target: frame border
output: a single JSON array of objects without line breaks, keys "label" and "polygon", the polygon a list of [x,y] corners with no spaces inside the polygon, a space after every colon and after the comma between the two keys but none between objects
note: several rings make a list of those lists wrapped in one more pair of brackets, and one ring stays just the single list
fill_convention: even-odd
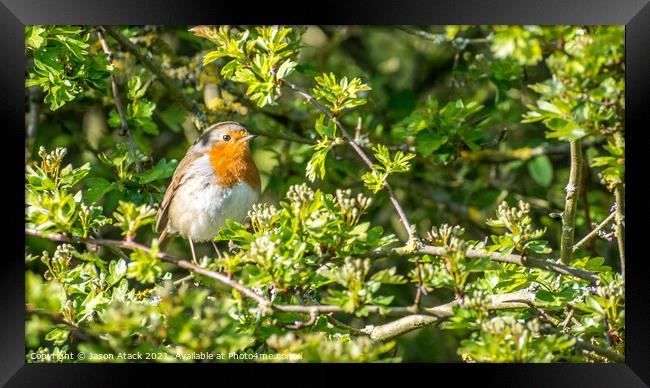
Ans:
[{"label": "frame border", "polygon": [[[24,85],[24,26],[30,24],[215,24],[223,23],[282,24],[329,24],[605,24],[626,26],[626,142],[627,146],[626,201],[635,211],[627,214],[626,223],[633,225],[627,232],[626,247],[629,253],[640,252],[628,264],[626,277],[627,335],[625,364],[415,364],[383,365],[355,364],[354,367],[370,372],[356,374],[363,377],[380,377],[414,368],[433,375],[443,373],[459,382],[479,382],[483,384],[505,386],[568,386],[576,387],[648,386],[650,380],[650,332],[644,327],[650,320],[650,294],[647,284],[647,260],[641,253],[642,200],[637,200],[642,186],[633,174],[643,174],[639,165],[642,152],[640,134],[650,98],[650,75],[645,74],[650,60],[650,6],[647,0],[546,0],[491,0],[445,0],[427,3],[415,0],[378,0],[370,7],[360,1],[349,1],[340,4],[327,0],[316,3],[295,5],[291,15],[286,4],[269,3],[252,6],[247,3],[164,0],[159,1],[127,0],[100,1],[96,0],[49,1],[45,0],[0,0],[0,52],[4,53],[0,83],[0,110],[10,143],[21,147],[8,147],[17,154],[9,169],[8,183],[15,181],[15,188],[24,185],[22,146],[24,139],[25,90]],[[4,235],[14,242],[0,272],[0,311],[4,316],[0,342],[0,383],[10,386],[41,385],[45,382],[50,386],[80,386],[128,383],[145,371],[160,370],[160,364],[120,366],[116,364],[25,364],[24,319],[24,263],[23,258],[25,237],[18,226]],[[208,371],[214,380],[216,367],[219,383],[240,384],[254,377],[268,381],[268,372],[294,372],[297,368],[284,364],[273,366],[254,364],[211,364],[209,368],[186,364],[182,376],[193,376]],[[299,368],[330,380],[343,382],[339,373],[351,368],[343,364],[304,364]],[[18,224],[25,217],[17,197],[15,206],[7,209],[16,213],[7,216]],[[151,377],[163,381],[170,373],[146,373],[148,383]],[[314,6],[319,11],[304,13],[305,8]],[[252,368],[263,373],[246,373]],[[17,189],[10,194],[21,197]]]}]

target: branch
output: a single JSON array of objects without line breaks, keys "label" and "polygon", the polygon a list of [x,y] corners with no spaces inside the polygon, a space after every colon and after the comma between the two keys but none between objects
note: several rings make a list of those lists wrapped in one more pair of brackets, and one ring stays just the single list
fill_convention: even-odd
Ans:
[{"label": "branch", "polygon": [[[376,341],[386,341],[398,336],[423,327],[437,324],[446,318],[453,316],[453,308],[458,304],[457,300],[449,303],[435,307],[426,309],[431,315],[414,314],[406,316],[391,322],[377,326],[370,326],[365,329],[356,329],[348,326],[347,328],[352,331],[358,333],[359,331]],[[488,310],[502,310],[518,308],[532,308],[540,311],[535,305],[535,294],[527,290],[521,290],[511,293],[493,295],[488,306]],[[573,337],[575,340],[575,347],[580,350],[591,351],[612,361],[617,362],[624,362],[624,356],[612,350],[592,345],[577,338]]]},{"label": "branch", "polygon": [[[341,131],[343,137],[372,172],[377,173],[372,162],[366,153],[357,143],[334,114],[317,101],[314,97],[304,90],[286,80],[282,80],[282,83],[314,105],[331,119]],[[402,224],[406,231],[408,238],[406,245],[401,249],[410,250],[417,249],[421,244],[414,226],[412,226],[405,213],[391,186],[387,180],[384,180],[384,186],[388,194],[389,198],[399,217]],[[423,284],[422,267],[422,263],[417,259],[416,264],[418,279],[418,286],[415,298],[415,305],[419,306],[422,294],[426,292]]]},{"label": "branch", "polygon": [[[409,315],[385,324],[368,328],[364,331],[370,338],[376,341],[385,341],[419,328],[435,324],[445,318],[453,316],[453,308],[458,304],[457,300],[449,303],[435,307],[425,309],[431,315],[417,314]],[[488,310],[498,310],[516,308],[527,308],[530,306],[521,300],[533,302],[536,295],[527,290],[522,290],[513,293],[493,295],[488,306]]]},{"label": "branch", "polygon": [[[363,306],[371,313],[380,315],[403,316],[397,320],[377,326],[368,326],[363,329],[356,329],[333,318],[330,314],[345,312],[340,306],[326,305],[274,305],[271,301],[223,274],[203,268],[186,260],[171,256],[160,251],[156,254],[160,260],[174,264],[180,267],[216,280],[222,284],[238,291],[245,297],[255,300],[263,307],[274,311],[310,314],[310,320],[297,326],[301,327],[313,323],[317,314],[328,314],[328,320],[334,325],[352,332],[356,335],[366,335],[376,341],[385,341],[395,337],[425,326],[436,324],[446,318],[453,316],[453,309],[459,302],[455,301],[431,308],[420,308],[416,305],[404,307]],[[151,247],[131,241],[87,238],[82,238],[55,233],[47,234],[37,230],[26,228],[24,234],[60,242],[77,243],[84,243],[135,250],[141,250],[151,254]],[[488,310],[499,310],[515,308],[528,308],[534,306],[535,294],[527,290],[521,290],[513,293],[492,295]],[[33,309],[28,304],[27,313],[45,315],[56,322],[68,325],[79,338],[85,341],[100,339],[93,334],[84,332],[81,328],[62,319],[56,314]],[[623,356],[615,352],[588,344],[576,339],[576,347],[586,350],[592,351],[613,361],[622,362]],[[468,257],[477,253],[469,252]],[[423,247],[429,250],[436,247]]]},{"label": "branch", "polygon": [[622,363],[626,361],[624,356],[614,351],[604,348],[596,346],[582,340],[576,339],[575,346],[577,349],[582,350],[589,351],[593,352],[610,360],[610,361]]},{"label": "branch", "polygon": [[[240,292],[243,296],[254,300],[263,307],[282,312],[289,312],[309,314],[324,313],[336,313],[347,312],[342,307],[334,305],[275,305],[268,299],[243,285],[236,280],[218,272],[210,270],[183,259],[169,255],[164,252],[158,251],[156,255],[158,259],[175,265],[215,280],[224,285]],[[152,254],[152,249],[148,246],[132,241],[74,237],[64,235],[60,233],[46,233],[30,228],[25,228],[25,235],[38,237],[60,242],[89,244],[143,251]],[[397,307],[388,307],[373,305],[362,306],[370,313],[382,315],[395,315],[399,316],[419,312],[426,314],[426,311],[419,309],[415,306]]]},{"label": "branch", "polygon": [[[493,261],[541,269],[565,275],[572,276],[593,282],[595,282],[599,279],[596,273],[579,268],[569,266],[542,259],[527,257],[515,254],[506,254],[479,249],[468,249],[466,253],[466,258],[488,258]],[[437,256],[442,256],[448,253],[446,247],[428,245],[424,245],[413,251],[404,251],[397,248],[384,249],[370,254],[369,257],[380,257],[388,255],[396,255],[401,256],[410,255],[427,254]]]},{"label": "branch", "polygon": [[[337,126],[341,131],[343,137],[372,172],[376,172],[372,162],[363,149],[356,143],[336,116],[321,104],[311,95],[307,92],[299,87],[283,79],[282,83],[304,98],[318,108],[322,112],[326,114]],[[397,212],[402,224],[406,230],[409,239],[416,238],[415,233],[403,209],[389,183],[385,180],[384,184],[392,204]]]},{"label": "branch", "polygon": [[582,140],[572,140],[570,144],[571,161],[569,182],[565,188],[566,192],[565,207],[562,218],[561,249],[560,257],[563,264],[568,264],[572,257],[572,248],[574,244],[575,225],[577,204],[577,200],[579,196],[581,175],[583,168]]},{"label": "branch", "polygon": [[[269,305],[270,301],[225,275],[206,269],[186,260],[175,257],[159,251],[156,255],[158,259],[174,264],[180,267],[213,279],[238,291],[246,297],[252,299],[265,306]],[[111,246],[131,250],[140,250],[150,254],[152,253],[151,247],[132,241],[87,238],[71,237],[58,233],[44,233],[35,229],[25,228],[25,234],[27,235],[44,238],[55,241],[71,243],[83,243],[106,246]]]},{"label": "branch", "polygon": [[105,30],[107,34],[114,38],[123,48],[132,54],[150,71],[154,74],[167,89],[170,93],[170,96],[180,104],[184,108],[194,116],[195,123],[200,130],[204,129],[209,125],[206,117],[199,107],[197,103],[184,94],[177,82],[170,77],[162,68],[160,65],[155,62],[152,54],[148,51],[140,48],[133,43],[126,37],[110,26],[102,26],[101,28]]},{"label": "branch", "polygon": [[621,271],[624,279],[625,277],[625,262],[624,239],[624,200],[623,185],[622,183],[615,186],[615,204],[616,208],[615,212],[616,216],[616,234],[618,245],[620,259]]},{"label": "branch", "polygon": [[[254,103],[238,90],[236,86],[231,82],[227,80],[223,80],[219,86],[234,96],[242,103],[249,108],[266,116],[277,123],[285,127],[295,129],[295,122],[284,116],[261,108]],[[248,129],[251,133],[264,136],[271,138],[275,138],[303,144],[308,144],[312,145],[317,143],[314,139],[310,139],[302,136],[294,132],[271,132],[259,129]]]},{"label": "branch", "polygon": [[540,155],[554,156],[555,155],[564,155],[568,153],[570,148],[566,143],[555,145],[541,145],[533,148],[525,147],[509,150],[484,149],[475,151],[465,151],[461,152],[461,158],[468,160],[483,163],[500,163],[518,160],[526,161]]},{"label": "branch", "polygon": [[573,246],[572,251],[575,252],[590,241],[596,236],[597,236],[599,231],[609,224],[614,218],[616,216],[616,212],[612,212],[612,213],[588,234],[584,238],[578,242]]},{"label": "branch", "polygon": [[[136,146],[131,133],[129,129],[123,105],[120,96],[116,76],[112,72],[110,76],[112,92],[116,109],[120,119],[120,130],[119,134],[122,136],[127,136],[128,141],[135,161],[136,172],[141,173],[141,165],[136,152]],[[96,31],[103,50],[107,55],[110,62],[113,63],[113,54],[105,38],[101,27],[96,30]]]},{"label": "branch", "polygon": [[[200,109],[198,103],[186,95],[176,81],[169,77],[166,73],[153,59],[153,55],[148,51],[140,48],[131,42],[124,36],[109,26],[102,26],[106,33],[116,39],[124,49],[131,53],[150,71],[157,76],[165,88],[170,92],[170,96],[194,117],[200,130],[207,128],[209,124],[205,115]],[[264,136],[271,138],[275,138],[305,144],[315,144],[315,141],[300,136],[296,134],[290,133],[271,132],[258,129],[248,129],[251,133]],[[239,98],[248,106],[253,107],[258,111],[279,123],[286,126],[287,122],[280,116],[257,108],[254,104],[250,104],[247,99]],[[240,96],[225,83],[223,86],[231,93]]]}]

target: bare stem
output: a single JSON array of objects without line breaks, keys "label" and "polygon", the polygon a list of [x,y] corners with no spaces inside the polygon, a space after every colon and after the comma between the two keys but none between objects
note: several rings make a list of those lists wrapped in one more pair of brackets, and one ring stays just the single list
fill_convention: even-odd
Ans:
[{"label": "bare stem", "polygon": [[[436,324],[441,320],[453,316],[453,308],[458,304],[458,300],[435,307],[425,309],[430,314],[412,314],[382,325],[372,327],[365,332],[370,338],[376,341],[385,341],[419,328],[431,325]],[[534,294],[527,290],[521,290],[516,292],[505,294],[500,294],[492,296],[487,309],[496,310],[516,308],[528,308],[529,304],[521,301],[523,300],[532,302],[536,299]]]},{"label": "bare stem", "polygon": [[614,212],[607,217],[597,226],[588,234],[581,240],[574,245],[572,249],[574,252],[581,248],[598,235],[598,232],[608,225],[612,221],[617,214]]},{"label": "bare stem", "polygon": [[[342,307],[333,305],[274,305],[270,300],[248,288],[237,281],[224,274],[204,268],[187,260],[172,256],[159,250],[156,255],[158,259],[213,279],[224,285],[236,290],[245,297],[254,300],[262,306],[277,311],[311,314],[322,313],[340,313],[345,312]],[[152,249],[148,246],[133,241],[87,238],[82,238],[55,233],[44,233],[35,229],[26,228],[24,234],[47,239],[54,241],[72,243],[81,243],[114,247],[132,250],[138,250],[151,253]],[[426,314],[426,310],[420,310],[413,306],[399,307],[388,307],[372,305],[364,306],[371,314],[388,315],[397,315],[397,316],[419,312]]]},{"label": "bare stem", "polygon": [[138,61],[142,63],[146,68],[154,74],[167,89],[170,93],[170,96],[180,104],[185,109],[193,115],[195,123],[200,130],[207,128],[208,124],[207,118],[200,109],[198,104],[183,93],[178,83],[174,80],[164,71],[160,65],[155,62],[152,54],[148,51],[140,48],[133,43],[126,37],[110,26],[101,26],[106,33],[112,37],[127,51],[134,55]]},{"label": "bare stem", "polygon": [[[348,132],[337,117],[332,112],[317,101],[311,94],[299,87],[283,79],[284,84],[318,108],[321,112],[325,113],[336,125],[340,130],[342,135],[346,141],[353,149],[370,170],[375,173],[377,172],[372,162],[369,157],[361,147]],[[391,202],[396,211],[407,234],[408,240],[405,246],[406,250],[416,250],[421,244],[414,226],[412,226],[391,186],[386,179],[384,181],[384,186]],[[424,293],[423,278],[422,274],[423,272],[421,261],[417,260],[416,265],[418,276],[418,289],[417,289],[414,303],[416,307],[420,304],[422,293]]]},{"label": "bare stem", "polygon": [[[117,80],[115,74],[111,73],[110,78],[112,91],[114,102],[120,121],[120,130],[119,134],[127,137],[135,163],[136,172],[141,173],[141,165],[136,152],[136,146],[128,125],[124,109],[119,92]],[[96,31],[103,50],[107,55],[111,64],[113,61],[113,53],[104,36],[103,30],[100,26]]]},{"label": "bare stem", "polygon": [[567,264],[571,261],[573,251],[572,248],[574,244],[575,225],[577,204],[579,196],[581,174],[583,169],[582,140],[573,140],[570,143],[571,160],[569,182],[565,188],[566,192],[565,207],[562,218],[561,249],[561,254],[560,256],[562,263]]},{"label": "bare stem", "polygon": [[26,314],[38,316],[46,318],[50,320],[53,324],[63,325],[67,326],[70,330],[71,335],[73,335],[83,341],[90,342],[98,342],[102,339],[97,335],[93,333],[87,331],[81,328],[80,327],[64,318],[63,315],[36,308],[28,303],[26,306]]},{"label": "bare stem", "polygon": [[[346,141],[353,149],[370,170],[374,172],[376,171],[371,160],[362,148],[358,145],[335,115],[321,104],[310,94],[301,88],[283,79],[282,83],[314,105],[322,112],[326,114],[337,126],[341,131],[342,135]],[[415,233],[401,205],[389,183],[385,180],[384,185],[389,196],[391,202],[397,213],[410,239],[415,237]]]},{"label": "bare stem", "polygon": [[[594,272],[588,271],[583,269],[557,263],[553,261],[514,254],[505,254],[498,252],[492,252],[481,249],[468,249],[466,253],[466,258],[488,258],[493,261],[546,270],[564,275],[571,276],[594,282],[598,281],[598,277]],[[389,255],[405,256],[423,254],[427,254],[437,256],[443,256],[448,253],[446,247],[427,245],[422,245],[415,251],[405,251],[395,248],[383,249],[369,254],[369,257],[381,257]]]},{"label": "bare stem", "polygon": [[625,357],[622,355],[612,350],[596,346],[582,340],[576,339],[575,346],[578,349],[586,351],[590,351],[595,353],[606,358],[611,361],[615,362],[619,362],[621,363],[625,362]]},{"label": "bare stem", "polygon": [[[448,42],[445,36],[440,34],[434,34],[427,31],[407,26],[400,26],[396,28],[413,35],[433,42],[439,44]],[[488,38],[474,38],[472,39],[467,39],[468,44],[483,44],[488,42]]]},{"label": "bare stem", "polygon": [[625,261],[624,238],[624,201],[623,184],[618,184],[615,189],[615,203],[616,208],[615,212],[616,216],[616,234],[618,245],[620,260],[621,272],[624,279],[625,277]]},{"label": "bare stem", "polygon": [[[458,303],[456,300],[455,301],[425,310],[429,313],[429,315],[417,314],[408,315],[391,322],[376,326],[369,326],[368,329],[361,329],[361,331],[375,341],[387,341],[398,336],[423,327],[428,326],[435,325],[454,315],[453,309]],[[535,294],[527,290],[521,290],[510,293],[493,295],[487,307],[490,310],[502,310],[520,308],[531,308],[539,312],[543,318],[552,322],[556,321],[535,305]],[[575,348],[593,352],[614,362],[624,362],[624,356],[612,350],[592,345],[577,338],[573,337],[575,340]],[[349,328],[354,331],[359,331],[359,329]]]}]

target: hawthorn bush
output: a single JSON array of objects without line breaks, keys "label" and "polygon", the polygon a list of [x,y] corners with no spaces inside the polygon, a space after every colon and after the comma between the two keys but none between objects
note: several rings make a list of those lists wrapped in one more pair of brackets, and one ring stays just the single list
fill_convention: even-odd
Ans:
[{"label": "hawthorn bush", "polygon": [[[234,361],[312,361],[622,362],[625,343],[624,274],[624,27],[611,26],[506,26],[358,27],[198,26],[194,27],[38,26],[26,26],[26,358],[28,362],[131,361],[139,353],[147,362]],[[218,258],[208,244],[199,248],[199,260],[193,263],[186,240],[178,237],[166,247],[159,246],[153,224],[163,192],[186,149],[210,123],[237,120],[261,136],[251,144],[263,181],[263,199],[251,209],[245,225],[229,222],[216,238],[224,254]]]}]

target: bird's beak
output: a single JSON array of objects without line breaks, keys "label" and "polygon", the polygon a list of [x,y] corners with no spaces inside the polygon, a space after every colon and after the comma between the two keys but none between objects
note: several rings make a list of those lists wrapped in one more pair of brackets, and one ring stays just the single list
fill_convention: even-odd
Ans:
[{"label": "bird's beak", "polygon": [[251,140],[258,136],[255,134],[250,134],[241,138],[240,140],[246,142]]}]

